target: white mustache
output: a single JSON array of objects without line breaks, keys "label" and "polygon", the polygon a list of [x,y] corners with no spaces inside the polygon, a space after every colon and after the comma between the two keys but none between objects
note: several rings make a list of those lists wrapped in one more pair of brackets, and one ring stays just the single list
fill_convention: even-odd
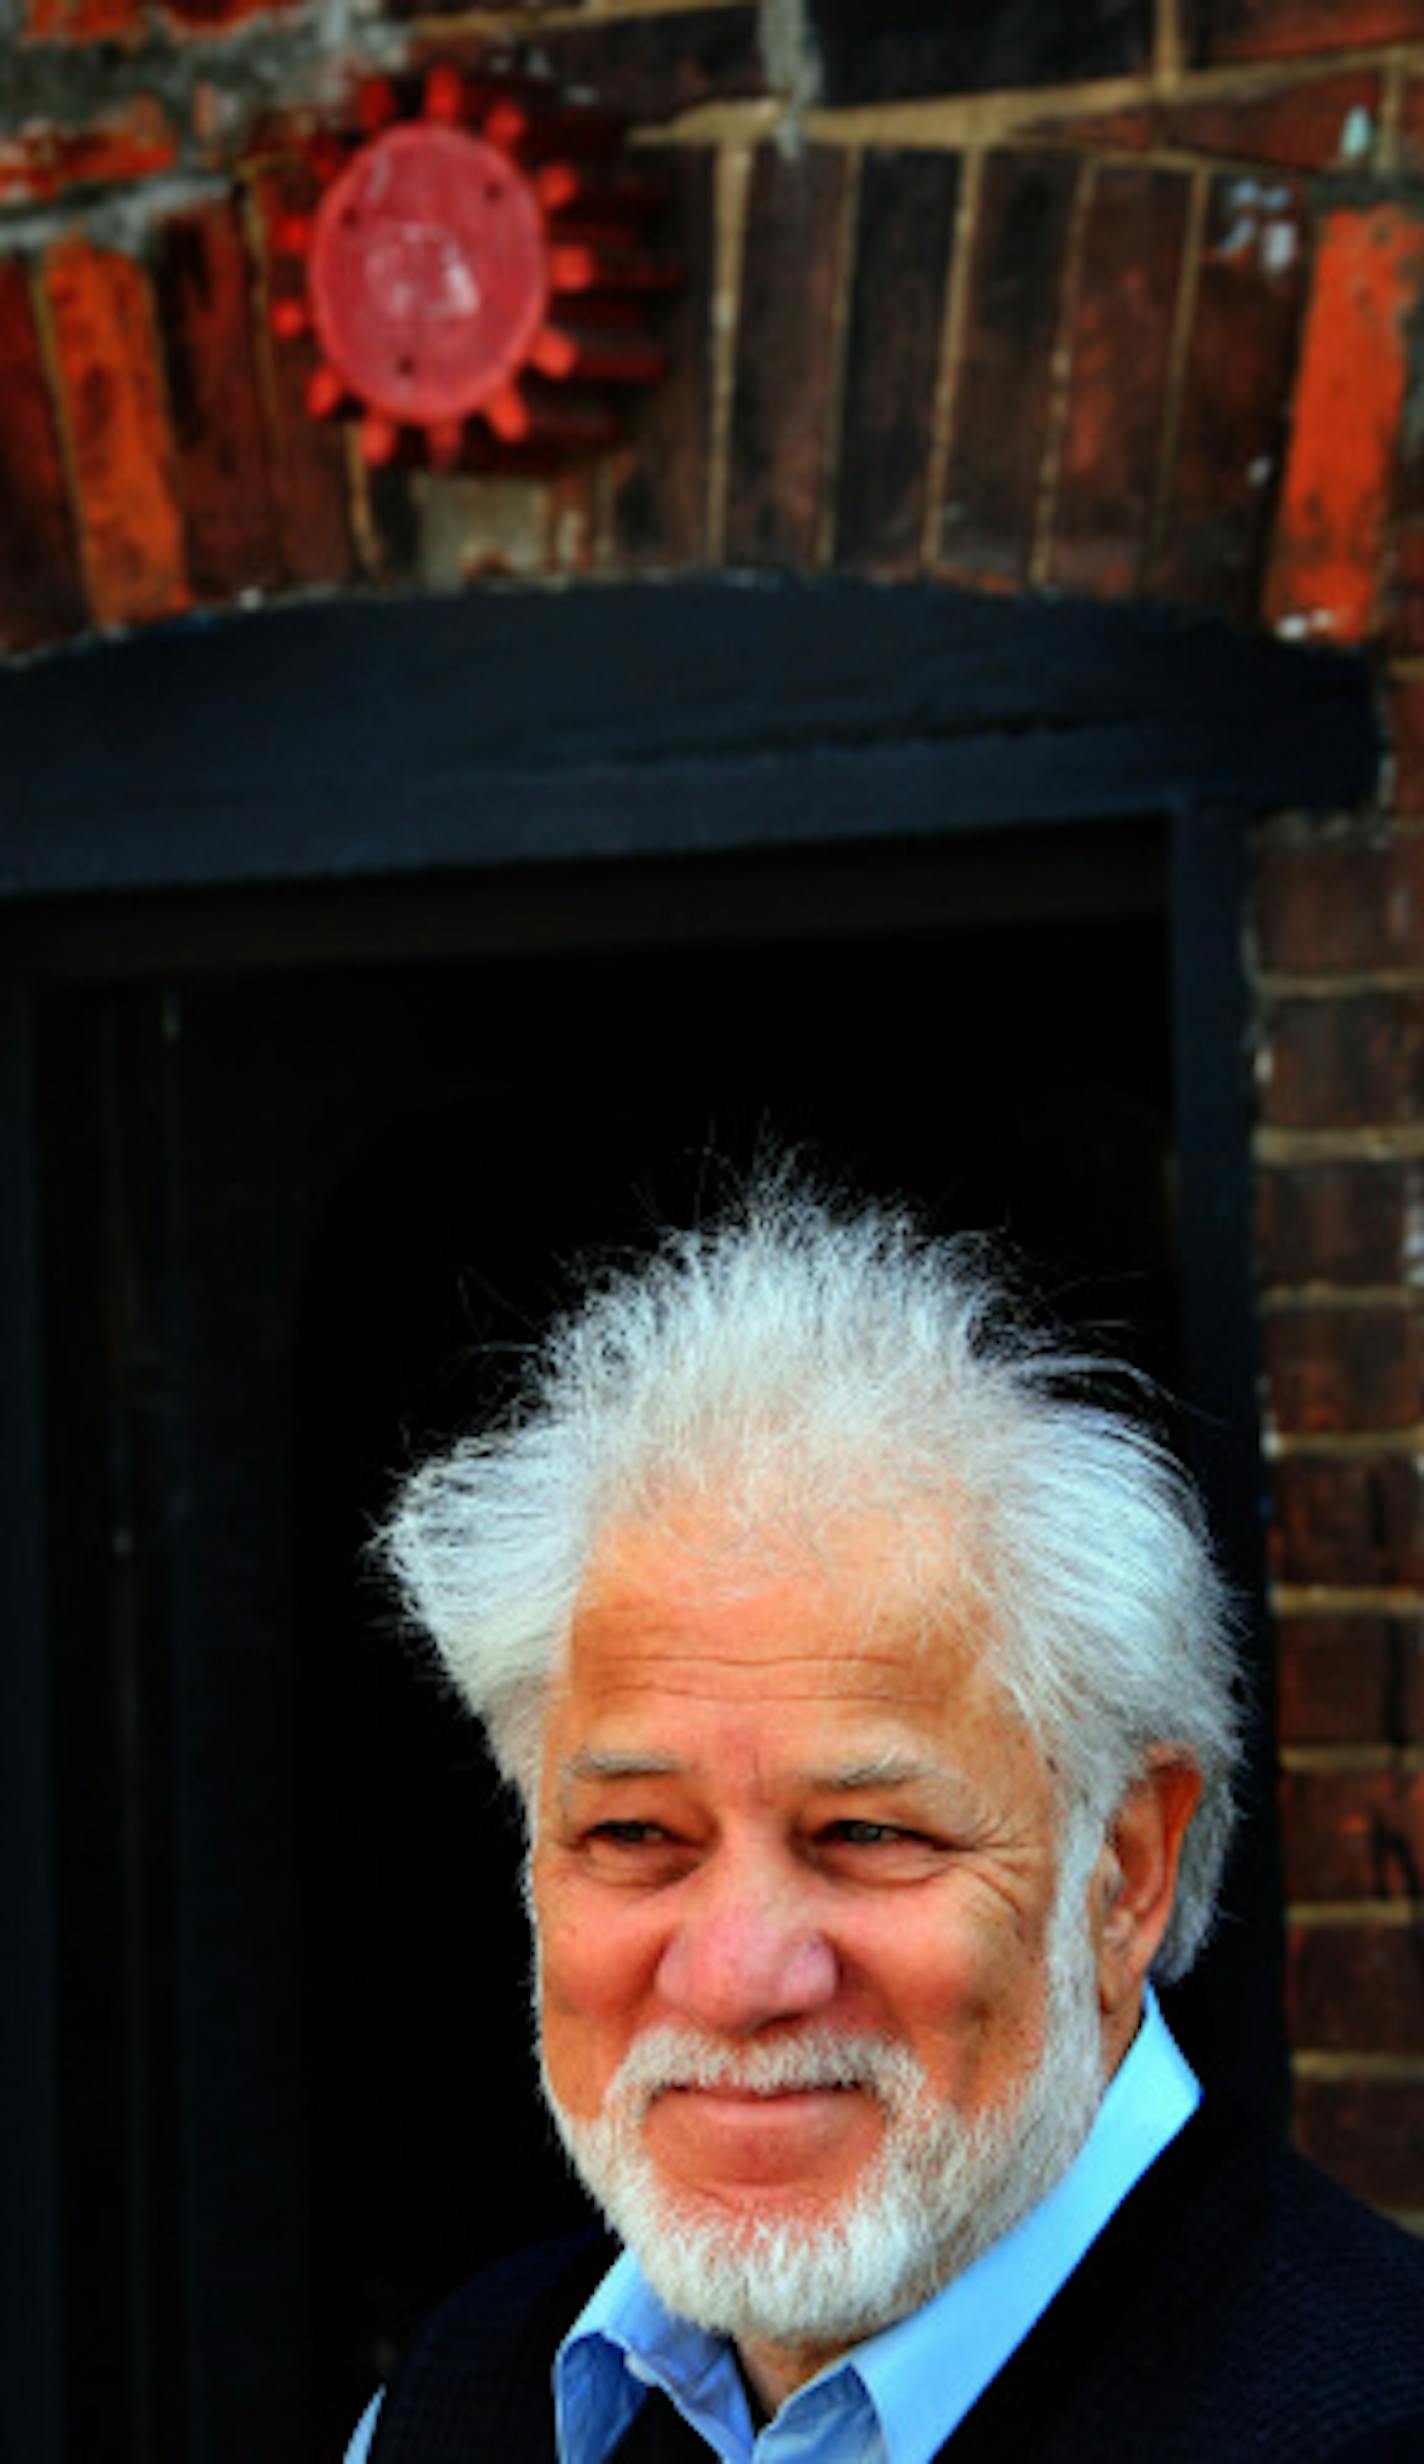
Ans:
[{"label": "white mustache", "polygon": [[697,2031],[666,2024],[638,2038],[611,2082],[605,2101],[604,2112],[630,2109],[639,2117],[659,2094],[676,2089],[726,2089],[756,2095],[825,2089],[861,2089],[892,2108],[903,2108],[927,2083],[920,2065],[906,2050],[871,2035],[844,2035],[821,2029],[765,2043],[731,2046],[702,2037]]}]

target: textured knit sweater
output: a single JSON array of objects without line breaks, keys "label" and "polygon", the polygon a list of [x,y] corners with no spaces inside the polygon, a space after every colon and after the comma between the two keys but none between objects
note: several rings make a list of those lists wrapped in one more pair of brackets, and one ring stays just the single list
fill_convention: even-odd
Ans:
[{"label": "textured knit sweater", "polygon": [[[950,2464],[1179,2464],[1424,2464],[1424,2245],[1378,2219],[1289,2151],[1203,2110],[1149,2170],[1026,2340],[940,2451]],[[384,2396],[371,2464],[555,2464],[551,2372],[555,2351],[613,2253],[609,2242],[592,2235],[520,2254],[477,2277],[442,2306],[415,2339]],[[710,2452],[659,2393],[650,2394],[616,2453],[621,2464],[706,2464]]]}]

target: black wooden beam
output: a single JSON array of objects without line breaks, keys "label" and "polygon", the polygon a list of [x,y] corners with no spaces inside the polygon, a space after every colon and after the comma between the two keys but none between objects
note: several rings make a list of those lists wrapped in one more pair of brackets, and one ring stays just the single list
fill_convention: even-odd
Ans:
[{"label": "black wooden beam", "polygon": [[1250,843],[1239,814],[1220,810],[1177,823],[1170,840],[1173,1047],[1178,1178],[1182,1388],[1190,1403],[1180,1435],[1183,1450],[1205,1496],[1218,1555],[1235,1597],[1250,1688],[1242,1713],[1246,1751],[1240,1826],[1209,1966],[1181,1989],[1194,2056],[1206,2074],[1232,2078],[1233,2090],[1271,2122],[1285,2124],[1288,2100],[1288,2068],[1283,2013],[1284,1928],[1276,1821],[1272,1658],[1268,1637],[1266,1528],[1257,1386],[1259,1332],[1254,1281],[1250,998],[1242,936],[1250,889]]},{"label": "black wooden beam", "polygon": [[5,1979],[6,2021],[0,2032],[0,2211],[5,2219],[0,2285],[0,2452],[17,2457],[58,2458],[64,2451],[66,2376],[61,2323],[61,2174],[54,1846],[56,1827],[46,1578],[45,1416],[40,1352],[41,1280],[36,1211],[31,1022],[25,998],[8,989],[0,999],[0,1172],[8,1196],[0,1214],[0,1312],[6,1373],[0,1384],[0,1493],[4,1499],[5,1543],[0,1556],[0,1806],[0,1958]]},{"label": "black wooden beam", "polygon": [[119,644],[94,644],[0,676],[0,900],[439,875],[483,868],[937,836],[958,830],[1359,803],[1373,793],[1379,752],[1367,669],[1355,658],[1248,636],[1157,609],[986,599],[938,589],[732,581],[293,607],[160,629]]}]

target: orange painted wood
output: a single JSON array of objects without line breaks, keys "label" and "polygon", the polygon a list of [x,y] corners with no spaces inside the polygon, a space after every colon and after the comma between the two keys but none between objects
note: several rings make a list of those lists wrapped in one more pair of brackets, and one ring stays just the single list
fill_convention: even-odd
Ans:
[{"label": "orange painted wood", "polygon": [[1212,182],[1197,272],[1191,325],[1178,403],[1176,453],[1168,479],[1160,541],[1147,579],[1151,591],[1253,623],[1257,613],[1304,294],[1306,207],[1300,184],[1282,177],[1262,180],[1223,174]]},{"label": "orange painted wood", "polygon": [[1424,292],[1424,221],[1406,207],[1384,203],[1368,209],[1339,208],[1324,218],[1307,314],[1289,449],[1266,586],[1264,613],[1271,622],[1289,621],[1313,637],[1359,642],[1371,631],[1406,381],[1410,324]]},{"label": "orange painted wood", "polygon": [[954,401],[944,502],[940,520],[940,565],[945,576],[979,587],[1018,589],[1027,579],[1041,489],[1064,270],[1079,164],[1056,153],[1006,151],[988,156],[970,267],[966,316]]},{"label": "orange painted wood", "polygon": [[228,206],[213,206],[175,217],[164,226],[156,265],[156,292],[163,334],[191,581],[196,596],[218,600],[275,582],[280,571],[275,519],[255,367],[249,270],[236,219]]},{"label": "orange painted wood", "polygon": [[[271,450],[282,558],[286,578],[299,583],[346,580],[354,570],[346,425],[340,421],[314,419],[307,406],[307,387],[319,358],[312,338],[302,334],[282,341],[267,335],[262,342],[270,372]],[[274,165],[253,183],[259,223],[265,235],[269,283],[280,273],[285,298],[301,296],[292,259],[274,245],[276,236],[288,219],[312,212],[319,191],[308,167],[298,160]]]},{"label": "orange painted wood", "polygon": [[1193,65],[1276,58],[1293,58],[1418,37],[1424,30],[1424,0],[1186,0],[1184,27],[1189,62]]},{"label": "orange painted wood", "polygon": [[888,576],[909,576],[919,569],[925,523],[935,393],[941,356],[947,273],[959,193],[959,160],[955,154],[871,148],[865,156],[859,190],[854,278],[849,307],[838,477],[837,563]]},{"label": "orange painted wood", "polygon": [[0,204],[44,203],[76,186],[96,186],[144,178],[171,167],[177,159],[177,134],[162,104],[151,96],[138,96],[80,128],[62,128],[45,121],[31,122],[0,140]]},{"label": "orange painted wood", "polygon": [[794,159],[769,146],[756,157],[749,195],[730,447],[726,550],[729,563],[801,566],[815,561],[835,406],[833,393],[840,236],[847,170],[842,151],[809,147]]},{"label": "orange painted wood", "polygon": [[1056,587],[1095,594],[1124,595],[1141,588],[1166,400],[1171,339],[1187,224],[1188,181],[1178,173],[1112,168],[1100,172],[1088,210],[1071,332],[1067,407],[1049,577]]},{"label": "orange painted wood", "polygon": [[74,239],[58,243],[46,256],[44,272],[69,435],[85,573],[94,617],[100,624],[142,622],[180,612],[189,600],[172,446],[160,372],[152,307],[144,271],[133,258]]},{"label": "orange painted wood", "polygon": [[38,42],[92,42],[131,39],[138,34],[143,14],[142,0],[26,0],[26,31]]},{"label": "orange painted wood", "polygon": [[1128,108],[1109,113],[1042,119],[1024,134],[1072,142],[1089,150],[1152,152],[1166,147],[1293,170],[1325,169],[1367,160],[1378,122],[1381,79],[1374,73],[1355,69],[1336,76],[1310,76],[1259,93]]},{"label": "orange painted wood", "polygon": [[0,645],[16,650],[81,629],[86,614],[59,442],[32,309],[26,267],[18,257],[0,258],[0,362],[5,374],[0,389]]}]

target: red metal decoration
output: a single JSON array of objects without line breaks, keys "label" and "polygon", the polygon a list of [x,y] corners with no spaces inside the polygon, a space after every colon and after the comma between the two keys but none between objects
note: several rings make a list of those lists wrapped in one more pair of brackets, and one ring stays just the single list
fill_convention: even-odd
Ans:
[{"label": "red metal decoration", "polygon": [[615,442],[621,427],[611,389],[652,384],[664,371],[666,357],[645,324],[648,299],[681,283],[683,271],[648,247],[647,228],[665,202],[660,191],[618,147],[620,131],[604,114],[557,107],[539,88],[490,89],[442,66],[426,76],[417,115],[405,117],[393,82],[370,80],[360,91],[361,137],[319,140],[309,156],[322,189],[313,214],[281,217],[272,235],[277,251],[305,274],[304,290],[283,289],[270,314],[279,338],[314,333],[321,357],[307,384],[307,407],[319,418],[359,409],[363,454],[378,464],[419,440],[436,466],[560,460]]}]

